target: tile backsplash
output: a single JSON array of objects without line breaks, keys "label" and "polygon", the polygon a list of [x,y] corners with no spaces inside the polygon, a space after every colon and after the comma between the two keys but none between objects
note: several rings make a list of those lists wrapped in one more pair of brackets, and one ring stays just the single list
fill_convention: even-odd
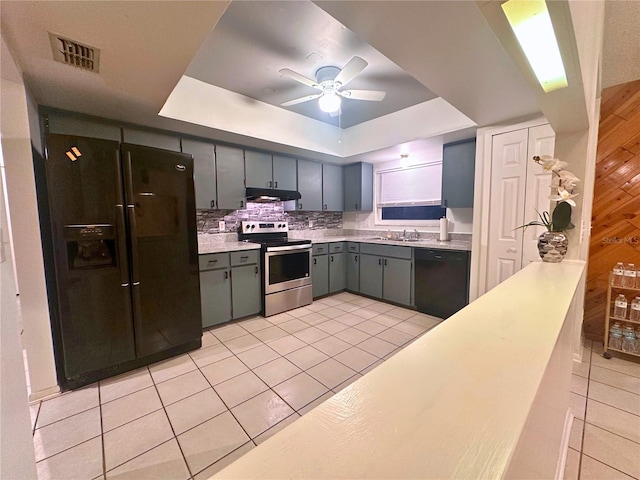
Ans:
[{"label": "tile backsplash", "polygon": [[[306,230],[339,229],[343,228],[343,212],[284,211],[284,202],[262,203],[249,202],[244,210],[196,210],[198,234],[209,234],[237,232],[240,222],[253,220],[268,221],[288,221],[290,230]],[[218,224],[222,219],[225,223],[225,232],[219,231]]]}]

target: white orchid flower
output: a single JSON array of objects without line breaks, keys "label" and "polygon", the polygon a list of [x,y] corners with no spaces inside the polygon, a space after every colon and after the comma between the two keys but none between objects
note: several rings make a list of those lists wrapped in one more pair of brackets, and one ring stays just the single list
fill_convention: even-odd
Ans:
[{"label": "white orchid flower", "polygon": [[539,163],[547,173],[554,171],[558,172],[559,171],[568,165],[568,163],[552,157],[548,155],[544,155],[539,158],[540,159],[536,162]]},{"label": "white orchid flower", "polygon": [[558,191],[558,195],[550,195],[548,198],[553,201],[564,202],[568,203],[571,207],[576,207],[576,203],[572,199],[579,194],[572,194],[563,188],[559,187],[557,191]]}]

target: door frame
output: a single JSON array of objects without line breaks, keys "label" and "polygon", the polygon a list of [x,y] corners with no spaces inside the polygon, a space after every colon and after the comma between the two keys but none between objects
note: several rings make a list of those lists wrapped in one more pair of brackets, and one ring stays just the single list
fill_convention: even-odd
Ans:
[{"label": "door frame", "polygon": [[492,136],[518,130],[530,128],[550,123],[543,116],[535,119],[515,124],[478,128],[476,136],[476,163],[474,185],[474,200],[470,274],[469,301],[472,302],[487,291],[485,273],[488,266],[489,234],[489,216],[491,185]]}]

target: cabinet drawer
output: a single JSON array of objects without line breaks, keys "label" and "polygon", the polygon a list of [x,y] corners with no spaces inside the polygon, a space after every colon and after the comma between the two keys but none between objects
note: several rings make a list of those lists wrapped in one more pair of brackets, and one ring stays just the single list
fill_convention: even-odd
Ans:
[{"label": "cabinet drawer", "polygon": [[344,248],[344,242],[334,242],[329,244],[329,252],[332,253],[339,253],[343,252]]},{"label": "cabinet drawer", "polygon": [[354,242],[348,242],[347,245],[348,252],[353,253],[358,253],[360,250],[360,243]]},{"label": "cabinet drawer", "polygon": [[319,243],[317,244],[313,244],[312,249],[312,251],[313,255],[321,255],[329,253],[329,244],[327,243]]},{"label": "cabinet drawer", "polygon": [[230,252],[231,264],[232,266],[252,264],[258,263],[258,250],[247,250],[243,251]]},{"label": "cabinet drawer", "polygon": [[360,247],[361,253],[390,257],[408,259],[412,259],[412,247],[404,247],[388,245],[371,244],[367,243],[363,243]]},{"label": "cabinet drawer", "polygon": [[229,265],[229,253],[217,253],[215,254],[207,254],[199,255],[199,271],[208,270],[222,268],[227,268]]}]

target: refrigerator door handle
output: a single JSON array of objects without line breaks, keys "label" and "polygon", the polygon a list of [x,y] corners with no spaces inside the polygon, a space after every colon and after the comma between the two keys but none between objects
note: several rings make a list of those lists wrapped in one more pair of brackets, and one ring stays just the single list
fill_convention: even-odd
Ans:
[{"label": "refrigerator door handle", "polygon": [[116,217],[118,249],[118,252],[121,282],[121,287],[129,287],[129,271],[126,254],[126,243],[125,224],[124,207],[121,203],[116,206]]},{"label": "refrigerator door handle", "polygon": [[137,235],[137,224],[135,214],[134,195],[132,177],[132,165],[131,152],[125,150],[126,161],[124,162],[125,172],[124,178],[125,182],[125,191],[127,202],[127,210],[129,223],[130,239],[131,265],[131,280],[133,285],[139,284],[139,271]]}]

